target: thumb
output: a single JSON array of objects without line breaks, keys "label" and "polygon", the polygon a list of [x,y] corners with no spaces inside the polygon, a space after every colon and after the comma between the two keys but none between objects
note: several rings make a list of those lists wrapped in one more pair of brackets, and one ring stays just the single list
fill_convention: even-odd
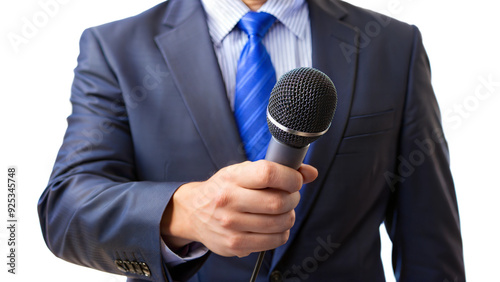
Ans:
[{"label": "thumb", "polygon": [[315,180],[318,176],[318,170],[314,167],[310,165],[304,164],[303,164],[299,167],[298,171],[302,174],[303,178],[303,182],[304,184],[309,183]]}]

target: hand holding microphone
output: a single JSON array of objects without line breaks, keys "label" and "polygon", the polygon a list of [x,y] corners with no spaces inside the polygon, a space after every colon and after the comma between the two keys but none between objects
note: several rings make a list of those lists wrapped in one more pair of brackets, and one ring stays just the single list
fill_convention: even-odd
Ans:
[{"label": "hand holding microphone", "polygon": [[323,134],[329,128],[336,104],[336,93],[333,85],[327,76],[316,70],[308,68],[300,68],[285,74],[278,82],[273,90],[269,105],[269,125],[273,137],[265,160],[254,162],[245,162],[223,168],[206,181],[188,183],[181,186],[174,195],[166,209],[161,224],[161,234],[169,247],[179,247],[193,241],[201,242],[213,252],[223,256],[246,256],[252,253],[276,248],[286,243],[295,219],[294,209],[299,204],[301,186],[314,180],[317,176],[317,170],[310,165],[301,165],[309,144]]}]

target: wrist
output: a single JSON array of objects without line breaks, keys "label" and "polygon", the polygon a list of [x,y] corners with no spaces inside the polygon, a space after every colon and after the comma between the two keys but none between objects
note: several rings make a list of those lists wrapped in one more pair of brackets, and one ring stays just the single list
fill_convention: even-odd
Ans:
[{"label": "wrist", "polygon": [[163,214],[160,227],[161,237],[170,249],[175,252],[179,250],[188,244],[197,241],[192,236],[193,232],[189,231],[191,227],[189,217],[190,212],[188,211],[186,203],[190,201],[189,193],[191,192],[190,186],[191,187],[196,183],[188,183],[179,187],[170,200]]}]

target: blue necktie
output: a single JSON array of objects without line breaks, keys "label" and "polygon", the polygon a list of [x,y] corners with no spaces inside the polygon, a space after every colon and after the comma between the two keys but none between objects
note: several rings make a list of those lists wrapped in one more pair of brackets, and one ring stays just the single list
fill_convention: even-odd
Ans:
[{"label": "blue necktie", "polygon": [[266,109],[269,99],[270,93],[276,82],[276,74],[270,58],[265,47],[262,43],[262,39],[277,18],[269,14],[261,12],[250,12],[242,17],[237,26],[243,31],[248,34],[249,39],[244,47],[238,62],[236,78],[234,114],[247,157],[249,160],[253,161],[264,158],[266,153],[267,147],[271,136],[268,129],[266,117]]}]

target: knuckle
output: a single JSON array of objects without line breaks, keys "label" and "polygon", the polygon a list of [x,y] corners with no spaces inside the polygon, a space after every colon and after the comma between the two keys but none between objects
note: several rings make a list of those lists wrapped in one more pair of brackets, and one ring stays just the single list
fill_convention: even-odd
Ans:
[{"label": "knuckle", "polygon": [[276,175],[275,169],[273,165],[269,162],[261,161],[259,161],[259,165],[257,173],[257,176],[262,182],[265,185],[269,183],[272,183]]},{"label": "knuckle", "polygon": [[220,190],[219,190],[214,197],[214,204],[216,208],[219,208],[227,206],[230,200],[230,195],[228,190],[224,189]]},{"label": "knuckle", "polygon": [[286,228],[287,226],[289,230],[290,229],[294,226],[295,220],[296,219],[295,212],[292,210],[287,217],[286,224]]},{"label": "knuckle", "polygon": [[292,212],[286,213],[275,218],[274,218],[267,223],[267,227],[269,228],[273,228],[277,231],[280,232],[284,232],[291,229],[294,225],[295,221],[295,214],[292,210]]},{"label": "knuckle", "polygon": [[299,173],[294,174],[296,177],[295,181],[293,181],[294,187],[292,187],[292,191],[299,191],[301,188],[303,184],[303,179],[301,174]]},{"label": "knuckle", "polygon": [[280,246],[286,244],[288,240],[290,235],[290,231],[288,230],[284,232],[279,235],[278,242],[277,241],[278,246]]},{"label": "knuckle", "polygon": [[234,221],[233,217],[229,215],[224,215],[226,216],[222,216],[219,220],[220,225],[224,228],[227,229],[229,229],[234,226],[235,221]]},{"label": "knuckle", "polygon": [[287,204],[285,199],[282,197],[281,193],[276,193],[276,194],[269,198],[268,207],[270,213],[275,214],[283,213],[286,208]]},{"label": "knuckle", "polygon": [[273,201],[271,202],[270,207],[271,211],[275,213],[279,213],[284,210],[285,204],[285,203],[283,199],[278,197]]},{"label": "knuckle", "polygon": [[244,241],[243,237],[241,235],[237,234],[231,234],[227,239],[227,246],[230,251],[235,254],[240,254],[244,253],[242,249],[242,245]]},{"label": "knuckle", "polygon": [[301,197],[300,193],[299,192],[295,192],[290,195],[291,196],[291,200],[294,208],[299,204]]},{"label": "knuckle", "polygon": [[236,256],[239,258],[243,258],[248,256],[252,253],[250,252],[239,252],[241,253],[237,253]]},{"label": "knuckle", "polygon": [[218,171],[218,172],[216,175],[216,181],[222,183],[230,182],[232,181],[232,177],[234,170],[234,168],[230,166],[231,167],[226,167]]}]

